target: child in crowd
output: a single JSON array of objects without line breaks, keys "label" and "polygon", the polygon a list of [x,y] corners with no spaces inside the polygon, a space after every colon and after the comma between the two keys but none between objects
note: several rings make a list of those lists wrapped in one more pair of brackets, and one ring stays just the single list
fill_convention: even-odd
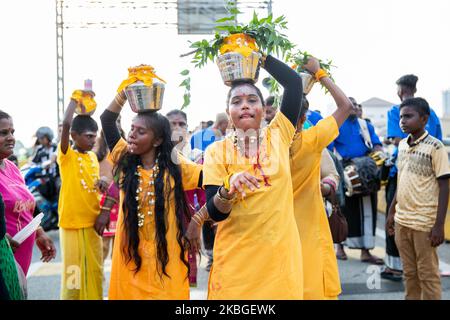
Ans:
[{"label": "child in crowd", "polygon": [[[75,99],[71,99],[64,116],[61,138],[58,148],[57,161],[59,166],[62,183],[59,200],[59,223],[63,268],[61,290],[61,300],[94,300],[103,298],[102,281],[103,276],[102,259],[102,240],[93,227],[100,210],[100,196],[98,189],[105,189],[99,178],[99,164],[95,154],[91,151],[94,146],[98,129],[97,123],[88,115],[79,115],[73,118],[74,111],[78,103]],[[69,143],[69,135],[73,141],[73,147]]]},{"label": "child in crowd", "polygon": [[403,101],[400,107],[400,128],[409,136],[400,142],[397,162],[398,170],[398,181],[397,190],[390,208],[386,227],[390,235],[395,234],[395,241],[399,251],[403,266],[406,291],[405,298],[409,300],[441,300],[441,286],[437,248],[444,240],[444,225],[449,195],[449,182],[450,172],[447,153],[442,142],[430,135],[425,129],[430,113],[430,108],[426,100],[419,98],[411,98]]}]

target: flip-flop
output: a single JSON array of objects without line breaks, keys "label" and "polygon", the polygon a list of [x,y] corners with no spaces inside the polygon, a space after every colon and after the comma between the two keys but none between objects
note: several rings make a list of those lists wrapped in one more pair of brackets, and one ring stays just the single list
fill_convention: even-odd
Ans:
[{"label": "flip-flop", "polygon": [[365,259],[361,259],[361,262],[366,263],[368,263],[376,265],[384,265],[384,260],[375,256],[371,255],[370,257]]},{"label": "flip-flop", "polygon": [[380,274],[381,278],[389,280],[398,282],[402,281],[403,278],[401,274],[394,273],[392,272],[382,271]]},{"label": "flip-flop", "polygon": [[440,274],[441,277],[450,277],[450,271],[446,270],[447,271],[441,271]]}]

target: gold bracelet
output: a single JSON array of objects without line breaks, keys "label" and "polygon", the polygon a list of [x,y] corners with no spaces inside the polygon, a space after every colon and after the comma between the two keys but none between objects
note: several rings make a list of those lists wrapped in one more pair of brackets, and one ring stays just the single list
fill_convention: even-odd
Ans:
[{"label": "gold bracelet", "polygon": [[117,94],[114,99],[114,100],[116,103],[117,104],[122,107],[123,107],[124,103],[125,105],[126,100],[119,96],[121,95]]},{"label": "gold bracelet", "polygon": [[230,199],[223,197],[220,193],[221,188],[223,188],[223,186],[217,190],[217,191],[216,195],[218,200],[222,203],[228,205],[233,204],[234,201],[236,197],[236,195],[235,193],[231,199]]},{"label": "gold bracelet", "polygon": [[201,218],[203,222],[209,219],[209,215],[206,204],[196,213],[196,214]]},{"label": "gold bracelet", "polygon": [[195,222],[198,226],[202,226],[202,222],[198,216],[196,215],[195,215],[191,217],[191,220]]},{"label": "gold bracelet", "polygon": [[207,210],[206,203],[200,210],[191,217],[198,226],[202,226],[203,225],[205,221],[209,219],[209,214]]}]

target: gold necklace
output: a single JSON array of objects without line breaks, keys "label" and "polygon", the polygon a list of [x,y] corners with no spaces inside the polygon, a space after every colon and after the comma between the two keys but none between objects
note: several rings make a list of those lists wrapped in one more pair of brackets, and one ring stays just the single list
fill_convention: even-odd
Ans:
[{"label": "gold necklace", "polygon": [[152,172],[150,176],[149,182],[147,187],[143,187],[143,179],[141,178],[141,174],[140,170],[142,170],[142,166],[138,165],[136,170],[135,175],[139,177],[138,180],[138,186],[136,190],[136,200],[138,203],[137,209],[138,223],[139,228],[144,227],[145,214],[140,210],[145,208],[145,204],[148,200],[148,205],[149,205],[147,213],[148,216],[152,216],[153,214],[152,210],[154,210],[155,200],[155,188],[154,186],[156,178],[159,172],[158,160],[156,159],[154,166],[150,169]]},{"label": "gold necklace", "polygon": [[[80,154],[77,159],[79,164],[79,170],[80,182],[84,190],[85,190],[89,193],[95,193],[97,192],[97,188],[95,186],[96,182],[99,178],[98,174],[95,173],[91,174],[94,184],[93,186],[89,186],[83,177],[84,170],[83,165],[83,158],[79,152],[75,150],[76,152]],[[95,168],[95,160],[93,159],[94,155],[91,153],[87,153],[89,157],[90,163],[86,164],[89,166],[90,164],[91,168]]]},{"label": "gold necklace", "polygon": [[[247,155],[245,145],[246,147],[245,136],[238,137],[238,133],[235,129],[231,137],[235,148],[240,154],[245,156],[246,157],[252,157],[252,155]],[[258,136],[249,136],[249,151],[257,149],[257,153],[259,153],[259,149],[261,145],[264,138],[263,134],[260,130]],[[256,147],[255,149],[255,145],[256,143]]]}]

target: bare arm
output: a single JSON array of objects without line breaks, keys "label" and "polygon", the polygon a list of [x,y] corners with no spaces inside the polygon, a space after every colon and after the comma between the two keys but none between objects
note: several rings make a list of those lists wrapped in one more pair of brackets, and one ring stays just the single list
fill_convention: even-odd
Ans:
[{"label": "bare arm", "polygon": [[439,191],[438,206],[436,222],[436,225],[444,225],[448,206],[449,192],[449,178],[445,178],[441,179],[438,179]]},{"label": "bare arm", "polygon": [[61,152],[65,155],[67,151],[69,146],[70,134],[70,130],[71,124],[75,110],[77,106],[77,102],[75,100],[71,99],[70,100],[69,104],[67,107],[64,116],[62,125],[62,129],[60,141],[61,147]]},{"label": "bare arm", "polygon": [[449,194],[449,181],[448,177],[444,178],[438,179],[439,190],[438,205],[436,220],[435,224],[432,229],[430,234],[431,246],[436,247],[443,243],[445,238],[444,233],[444,227],[448,204]]},{"label": "bare arm", "polygon": [[[343,124],[348,117],[353,107],[352,103],[340,88],[327,76],[320,78],[321,84],[329,91],[333,98],[337,106],[337,110],[332,115],[336,120],[339,128]],[[310,57],[305,67],[308,71],[314,75],[318,72],[320,68],[320,64],[318,60],[314,57]]]},{"label": "bare arm", "polygon": [[395,216],[396,210],[395,208],[397,203],[397,191],[396,191],[391,203],[388,214],[392,216],[393,217]]},{"label": "bare arm", "polygon": [[322,152],[321,163],[320,167],[321,177],[321,187],[322,195],[325,196],[329,195],[331,191],[331,187],[335,192],[336,190],[340,179],[333,160],[330,155],[328,149],[325,148]]},{"label": "bare arm", "polygon": [[342,90],[328,77],[324,77],[319,81],[325,86],[332,96],[337,106],[337,108],[332,115],[336,120],[338,127],[341,127],[350,114],[351,110],[352,110],[353,106],[351,102]]},{"label": "bare arm", "polygon": [[122,92],[118,93],[114,99],[110,104],[107,109],[108,110],[112,112],[117,113],[119,114],[121,111],[123,106],[127,99],[125,94],[123,90]]},{"label": "bare arm", "polygon": [[386,220],[386,229],[389,235],[392,236],[393,236],[395,232],[394,225],[394,221],[396,209],[395,209],[397,202],[397,190],[396,192],[391,203],[391,205],[388,212]]}]

